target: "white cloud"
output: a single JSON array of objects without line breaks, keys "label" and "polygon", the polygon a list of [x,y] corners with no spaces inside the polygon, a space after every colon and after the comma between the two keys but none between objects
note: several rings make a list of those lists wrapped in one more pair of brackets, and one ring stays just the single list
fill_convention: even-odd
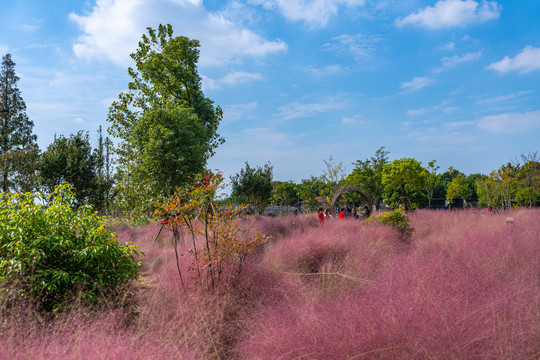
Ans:
[{"label": "white cloud", "polygon": [[321,67],[309,66],[303,68],[304,71],[309,73],[315,76],[320,77],[331,75],[334,75],[339,73],[344,70],[343,69],[341,65],[335,64],[337,65],[329,65]]},{"label": "white cloud", "polygon": [[485,98],[475,101],[475,104],[494,104],[511,100],[517,99],[525,95],[526,95],[530,94],[534,92],[534,90],[529,90],[525,91],[522,91],[515,93],[508,94],[490,98]]},{"label": "white cloud", "polygon": [[251,137],[255,140],[267,143],[271,143],[284,144],[292,145],[291,137],[283,132],[279,132],[275,129],[269,128],[261,128],[259,129],[249,129],[245,131],[245,134]]},{"label": "white cloud", "polygon": [[486,68],[492,69],[498,72],[503,73],[514,71],[518,71],[521,73],[528,73],[534,70],[540,70],[540,48],[536,48],[531,46],[527,46],[517,55],[513,58],[505,57],[501,60],[497,62],[491,64]]},{"label": "white cloud", "polygon": [[532,130],[540,127],[540,111],[532,111],[534,112],[518,113],[508,113],[483,117],[478,123],[478,127],[481,129],[497,133],[518,133]]},{"label": "white cloud", "polygon": [[70,19],[79,25],[83,33],[73,47],[74,52],[78,57],[87,58],[104,58],[125,66],[131,64],[129,54],[135,51],[139,40],[146,31],[147,26],[156,28],[159,23],[171,23],[176,35],[181,35],[200,40],[201,45],[199,66],[219,66],[240,61],[247,56],[259,58],[273,53],[287,50],[287,45],[281,40],[268,41],[250,30],[237,25],[220,15],[209,13],[204,7],[201,0],[97,0],[96,4],[88,14],[84,15],[70,14]]},{"label": "white cloud", "polygon": [[402,82],[401,84],[401,88],[417,90],[427,86],[432,85],[435,81],[435,80],[429,77],[414,77],[411,81],[407,82]]},{"label": "white cloud", "polygon": [[381,41],[380,36],[368,36],[361,34],[352,35],[348,34],[343,34],[332,38],[333,42],[324,44],[324,47],[329,50],[334,51],[340,54],[352,55],[357,62],[365,62],[372,57],[376,50],[375,44]]},{"label": "white cloud", "polygon": [[252,73],[241,71],[236,71],[226,75],[221,79],[221,83],[228,85],[235,85],[255,81],[262,80],[263,76],[259,73]]},{"label": "white cloud", "polygon": [[426,113],[426,109],[424,108],[420,108],[422,109],[415,109],[407,110],[406,113],[407,116],[417,116],[424,115]]},{"label": "white cloud", "polygon": [[79,124],[81,124],[85,122],[81,117],[78,117],[74,119],[74,123]]},{"label": "white cloud", "polygon": [[453,121],[455,122],[450,122],[444,123],[444,127],[454,129],[458,128],[470,126],[475,124],[475,122],[473,121]]},{"label": "white cloud", "polygon": [[252,113],[256,110],[258,106],[258,102],[250,102],[252,103],[240,104],[236,104],[225,106],[223,110],[224,114],[224,120],[231,122],[244,119],[251,118],[253,117]]},{"label": "white cloud", "polygon": [[408,25],[415,25],[430,29],[439,29],[458,26],[463,27],[470,24],[481,23],[493,19],[497,19],[500,15],[501,6],[494,1],[482,1],[482,3],[472,0],[440,0],[433,6],[429,6],[405,17],[396,19],[396,26],[401,27]]},{"label": "white cloud", "polygon": [[40,26],[28,24],[22,24],[15,27],[18,28],[16,29],[29,33],[33,33],[39,29],[40,27]]},{"label": "white cloud", "polygon": [[221,89],[221,87],[218,80],[206,77],[205,75],[201,75],[202,85],[202,87],[203,91],[210,90],[216,90]]},{"label": "white cloud", "polygon": [[439,49],[449,51],[453,51],[455,47],[455,43],[453,42],[449,42],[444,44],[443,44],[439,46]]},{"label": "white cloud", "polygon": [[253,0],[249,2],[253,4],[261,5],[266,9],[278,9],[283,16],[289,20],[293,21],[304,22],[310,28],[322,28],[326,26],[331,17],[336,15],[340,6],[344,6],[348,8],[352,8],[365,5],[365,0]]},{"label": "white cloud", "polygon": [[439,73],[454,67],[460,64],[477,60],[482,56],[482,51],[472,53],[468,53],[462,56],[455,55],[451,57],[443,57],[441,60],[442,65],[440,67],[433,70],[434,73]]},{"label": "white cloud", "polygon": [[346,117],[341,120],[342,123],[348,125],[365,125],[366,123],[366,121],[359,119],[362,117],[358,115],[355,116],[351,117]]},{"label": "white cloud", "polygon": [[283,106],[278,107],[279,112],[276,116],[280,117],[284,120],[288,120],[298,118],[302,118],[314,116],[320,113],[325,113],[344,108],[348,105],[346,102],[338,100],[332,98],[323,102],[315,103],[304,103],[296,102]]},{"label": "white cloud", "polygon": [[252,73],[241,71],[236,71],[227,74],[219,80],[209,78],[203,75],[201,76],[203,84],[203,90],[214,90],[221,89],[223,85],[230,86],[235,86],[241,84],[250,82],[263,80],[263,75],[259,73]]}]

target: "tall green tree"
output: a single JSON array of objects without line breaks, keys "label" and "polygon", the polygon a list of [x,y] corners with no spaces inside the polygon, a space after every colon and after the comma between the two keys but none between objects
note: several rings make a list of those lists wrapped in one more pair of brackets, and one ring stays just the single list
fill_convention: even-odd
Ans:
[{"label": "tall green tree", "polygon": [[480,178],[476,180],[475,185],[479,200],[479,207],[485,207],[489,206],[496,207],[497,197],[497,186],[496,182],[494,178],[494,171],[489,176],[485,175]]},{"label": "tall green tree", "polygon": [[517,174],[517,179],[519,183],[516,195],[516,200],[519,205],[530,207],[540,205],[540,157],[537,152],[530,152],[528,155],[522,154],[521,157],[524,163],[519,170]]},{"label": "tall green tree", "polygon": [[402,206],[407,210],[414,210],[413,201],[420,201],[423,197],[423,191],[425,184],[427,172],[421,165],[421,162],[411,158],[403,158],[394,161],[383,168],[382,182],[385,188],[384,193],[384,202],[395,208]]},{"label": "tall green tree", "polygon": [[384,147],[380,147],[371,158],[367,158],[364,160],[358,160],[354,163],[355,167],[350,175],[346,178],[346,182],[351,185],[357,186],[363,189],[370,198],[371,202],[379,209],[383,198],[384,188],[382,181],[383,167],[389,163],[388,156],[389,152],[385,151]]},{"label": "tall green tree", "polygon": [[436,160],[432,160],[432,161],[428,163],[427,171],[426,175],[425,188],[426,196],[428,200],[428,209],[432,209],[432,200],[434,195],[435,189],[437,185],[440,180],[440,176],[437,172],[440,167],[436,164]]},{"label": "tall green tree", "polygon": [[33,192],[39,188],[38,174],[37,173],[39,166],[41,153],[37,144],[31,144],[20,150],[13,152],[13,164],[14,174],[11,179],[11,184],[14,191],[20,193]]},{"label": "tall green tree", "polygon": [[468,175],[464,177],[464,184],[469,188],[470,194],[467,198],[468,200],[473,201],[477,201],[480,199],[479,198],[476,187],[476,181],[483,178],[485,174],[478,173],[474,173]]},{"label": "tall green tree", "polygon": [[96,181],[96,159],[91,146],[88,133],[80,131],[76,134],[73,134],[69,137],[59,136],[52,142],[42,154],[39,166],[39,173],[40,183],[48,193],[52,193],[56,187],[65,183],[71,184],[77,201],[76,205],[81,205],[91,203],[92,197],[95,191]]},{"label": "tall green tree", "polygon": [[328,203],[330,204],[334,194],[344,182],[346,175],[344,167],[342,162],[337,163],[331,154],[328,160],[324,160],[325,168],[323,170],[323,174],[321,178],[325,185],[323,192],[326,197]]},{"label": "tall green tree", "polygon": [[246,205],[253,205],[262,216],[263,212],[270,199],[272,194],[272,189],[273,167],[270,163],[264,165],[264,167],[251,167],[247,161],[245,164],[245,168],[241,169],[240,173],[231,176],[232,186],[231,196],[238,203]]},{"label": "tall green tree", "polygon": [[448,203],[452,205],[456,198],[461,198],[465,207],[466,199],[472,195],[472,192],[468,185],[465,181],[465,176],[462,174],[458,174],[449,184],[446,190],[446,199]]},{"label": "tall green tree", "polygon": [[148,34],[143,35],[136,52],[131,55],[136,64],[136,69],[129,68],[128,72],[132,80],[129,84],[129,92],[120,94],[118,100],[113,103],[109,111],[108,119],[111,123],[110,134],[120,139],[117,149],[119,169],[118,202],[121,207],[141,213],[147,213],[155,209],[156,202],[160,201],[173,194],[176,188],[185,185],[192,177],[203,172],[208,158],[212,156],[216,147],[224,141],[217,133],[218,126],[222,118],[222,111],[220,107],[214,107],[213,101],[204,96],[197,68],[200,42],[181,36],[174,37],[171,25],[159,25],[157,31],[148,27]]},{"label": "tall green tree", "polygon": [[322,179],[314,176],[309,177],[311,178],[301,180],[301,183],[296,186],[296,192],[300,198],[304,203],[305,210],[310,212],[315,210],[319,204],[317,197],[322,195],[325,188],[325,184]]},{"label": "tall green tree", "polygon": [[114,181],[112,171],[112,160],[111,158],[112,142],[108,137],[103,138],[102,129],[100,125],[98,132],[98,146],[94,149],[93,153],[95,165],[95,185],[92,192],[90,201],[93,205],[95,210],[101,213],[110,213],[110,207],[113,195],[113,187]]},{"label": "tall green tree", "polygon": [[276,205],[285,206],[291,206],[296,204],[297,200],[296,185],[291,181],[285,182],[281,182],[275,181],[272,185],[273,187],[271,199],[271,203]]},{"label": "tall green tree", "polygon": [[[26,113],[26,106],[17,85],[19,78],[16,74],[14,69],[15,65],[9,53],[2,57],[2,62],[0,70],[0,170],[1,191],[6,192],[14,188],[13,180],[19,172],[19,180],[25,179],[27,174],[24,159],[28,158],[28,154],[35,155],[36,141],[36,136],[32,133],[33,123],[28,117]],[[30,184],[20,184],[22,188],[27,188],[32,191]]]}]

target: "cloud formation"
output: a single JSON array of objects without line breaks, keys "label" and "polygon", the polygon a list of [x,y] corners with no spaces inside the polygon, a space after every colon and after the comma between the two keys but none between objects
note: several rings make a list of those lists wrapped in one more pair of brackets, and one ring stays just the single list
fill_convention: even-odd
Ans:
[{"label": "cloud formation", "polygon": [[347,34],[343,34],[332,38],[332,42],[324,44],[324,48],[328,50],[333,51],[341,55],[352,55],[357,62],[364,63],[369,62],[373,57],[377,47],[374,45],[381,41],[380,37],[375,35],[367,36],[363,34],[357,34],[353,35]]},{"label": "cloud formation", "polygon": [[259,35],[228,20],[222,16],[208,12],[204,7],[201,0],[97,0],[96,4],[88,14],[84,15],[70,14],[70,19],[78,24],[83,33],[73,47],[75,54],[81,58],[98,58],[107,59],[124,66],[132,64],[128,54],[135,52],[138,42],[148,26],[155,28],[161,23],[171,23],[176,35],[180,34],[192,38],[197,38],[201,44],[199,66],[220,66],[241,61],[246,57],[261,58],[273,53],[287,50],[287,45],[279,39],[271,41],[264,39]]},{"label": "cloud formation", "polygon": [[482,3],[472,0],[440,0],[433,6],[429,6],[405,17],[396,19],[396,24],[399,28],[408,25],[413,25],[430,29],[439,29],[451,27],[463,27],[467,25],[484,22],[490,20],[499,18],[501,7],[494,1],[482,1]]},{"label": "cloud formation", "polygon": [[505,57],[501,60],[497,62],[491,64],[486,68],[494,70],[501,73],[506,73],[512,71],[517,71],[520,73],[528,73],[540,69],[540,48],[536,48],[531,46],[527,46],[517,55],[513,58]]},{"label": "cloud formation", "polygon": [[344,6],[348,8],[352,8],[365,5],[365,0],[250,0],[252,4],[262,5],[265,9],[276,9],[286,18],[291,21],[295,21],[302,22],[310,28],[322,28],[326,26],[331,18],[337,14],[340,6]]},{"label": "cloud formation", "polygon": [[478,123],[478,127],[481,129],[497,133],[518,133],[532,130],[540,127],[540,111],[531,111],[533,112],[519,113],[508,113],[483,117]]},{"label": "cloud formation", "polygon": [[283,120],[287,120],[299,118],[313,117],[321,113],[326,113],[345,108],[348,105],[346,101],[330,97],[320,102],[312,103],[307,103],[295,102],[282,106],[278,107],[279,112],[276,116],[280,117]]},{"label": "cloud formation", "polygon": [[411,81],[407,82],[401,82],[401,88],[408,89],[417,90],[430,85],[434,83],[436,81],[432,78],[428,77],[414,77]]},{"label": "cloud formation", "polygon": [[434,73],[439,73],[446,70],[450,69],[460,64],[477,60],[482,56],[482,51],[472,53],[468,53],[462,56],[455,55],[451,57],[443,57],[441,60],[441,66],[433,70]]}]

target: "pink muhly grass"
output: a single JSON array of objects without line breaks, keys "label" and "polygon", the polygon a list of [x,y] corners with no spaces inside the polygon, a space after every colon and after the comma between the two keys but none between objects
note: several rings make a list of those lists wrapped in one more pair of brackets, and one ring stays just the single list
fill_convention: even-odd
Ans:
[{"label": "pink muhly grass", "polygon": [[[537,255],[540,249],[538,217],[540,211],[514,213],[514,225],[506,225],[506,214],[493,217],[475,217],[469,213],[418,212],[412,216],[414,226],[420,230],[408,252],[392,245],[392,235],[388,236],[384,252],[377,246],[375,228],[365,230],[355,229],[355,224],[336,223],[293,238],[287,238],[267,251],[265,260],[274,271],[290,272],[293,268],[302,279],[301,271],[315,271],[317,266],[305,266],[305,259],[315,259],[313,263],[322,264],[329,260],[339,262],[349,256],[360,257],[375,250],[380,264],[368,279],[372,282],[362,286],[351,286],[348,282],[337,283],[330,297],[321,284],[294,288],[289,287],[283,301],[262,307],[246,332],[245,337],[239,347],[244,358],[254,359],[295,358],[330,359],[365,358],[373,359],[446,358],[458,359],[479,358],[536,358],[540,344],[538,275],[540,268]],[[363,278],[353,263],[341,261],[340,272],[358,279]],[[303,283],[310,282],[305,275]]]},{"label": "pink muhly grass", "polygon": [[[532,359],[540,356],[540,293],[538,289],[540,269],[540,209],[528,210],[520,209],[511,212],[481,216],[470,211],[419,211],[408,215],[415,230],[410,245],[402,244],[393,228],[376,224],[364,225],[359,221],[333,221],[320,226],[314,216],[275,218],[246,217],[240,223],[275,237],[248,258],[239,279],[213,294],[203,286],[197,286],[187,269],[191,263],[191,238],[186,237],[186,244],[179,247],[180,266],[188,288],[185,292],[180,283],[170,234],[164,230],[154,243],[160,225],[117,229],[119,242],[134,241],[145,253],[133,311],[105,309],[98,312],[74,311],[48,323],[37,321],[38,315],[21,304],[19,311],[0,307],[0,358],[19,359],[179,359],[414,359],[421,358],[444,359]],[[507,224],[506,217],[513,217],[515,222]]]},{"label": "pink muhly grass", "polygon": [[255,216],[244,217],[239,219],[239,225],[245,228],[258,230],[261,233],[274,238],[281,238],[299,232],[303,232],[311,228],[319,226],[317,218],[312,214],[300,214],[296,216],[292,215],[275,218],[271,217]]}]

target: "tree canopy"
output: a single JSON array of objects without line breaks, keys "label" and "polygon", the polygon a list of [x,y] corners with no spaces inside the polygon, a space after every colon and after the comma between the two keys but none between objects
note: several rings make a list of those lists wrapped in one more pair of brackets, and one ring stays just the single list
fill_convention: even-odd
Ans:
[{"label": "tree canopy", "polygon": [[0,173],[3,192],[8,192],[11,188],[15,188],[14,179],[18,173],[24,175],[31,163],[30,159],[36,155],[36,136],[32,133],[33,123],[28,117],[26,113],[26,105],[22,97],[17,85],[19,78],[16,74],[14,69],[15,65],[9,53],[2,57],[2,62],[0,70]]},{"label": "tree canopy", "polygon": [[77,204],[80,205],[89,203],[95,188],[96,182],[96,159],[91,147],[88,134],[81,131],[69,137],[59,136],[47,147],[46,151],[42,154],[39,166],[39,177],[41,185],[51,194],[57,186],[67,183],[72,185]]},{"label": "tree canopy", "polygon": [[362,188],[370,198],[372,203],[379,209],[383,198],[384,188],[382,181],[383,167],[388,164],[388,152],[384,150],[384,147],[380,147],[371,158],[363,160],[358,160],[354,163],[355,167],[346,180],[348,184]]},{"label": "tree canopy", "polygon": [[199,42],[182,36],[173,37],[172,25],[159,25],[157,31],[148,27],[148,34],[143,35],[138,48],[131,56],[135,61],[137,70],[130,68],[128,72],[132,80],[129,84],[129,92],[120,94],[118,100],[113,103],[109,111],[108,121],[112,122],[109,132],[122,140],[116,150],[119,157],[119,205],[127,209],[134,209],[138,212],[148,212],[154,209],[157,202],[173,194],[176,188],[185,185],[195,175],[203,172],[209,157],[213,155],[215,148],[224,141],[216,131],[223,116],[220,106],[214,107],[213,102],[204,96],[197,68],[199,53]]},{"label": "tree canopy", "polygon": [[385,188],[384,199],[387,205],[390,205],[395,208],[401,205],[407,210],[412,210],[414,207],[411,201],[413,195],[421,193],[424,187],[427,173],[418,161],[412,158],[403,158],[394,161],[383,168],[382,182]]},{"label": "tree canopy", "polygon": [[251,167],[247,161],[244,167],[240,172],[231,177],[232,183],[232,197],[237,202],[241,204],[255,206],[259,213],[259,214],[263,214],[266,206],[272,195],[272,189],[273,167],[269,163],[264,165],[264,167]]}]

